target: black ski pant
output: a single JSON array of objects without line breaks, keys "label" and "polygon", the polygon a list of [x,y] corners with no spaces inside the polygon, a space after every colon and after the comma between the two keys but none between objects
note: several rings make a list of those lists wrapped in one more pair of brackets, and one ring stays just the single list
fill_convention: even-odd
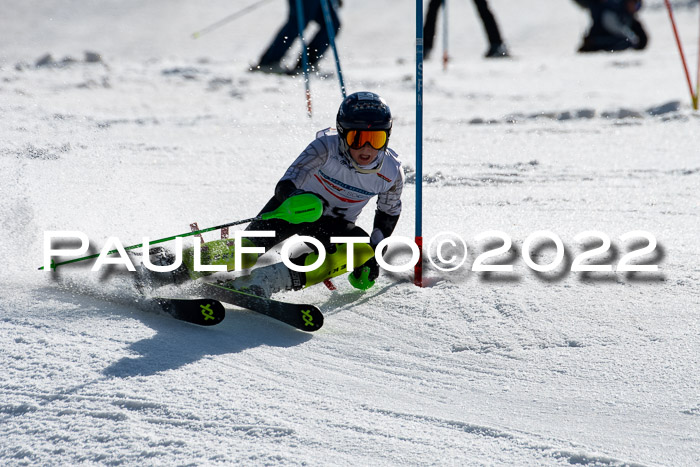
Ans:
[{"label": "black ski pant", "polygon": [[[478,12],[485,30],[489,43],[490,47],[498,46],[503,42],[496,20],[489,8],[486,0],[473,0]],[[433,47],[438,12],[443,0],[431,0],[429,4],[424,26],[424,52],[429,55]]]},{"label": "black ski pant", "polygon": [[[282,59],[291,46],[293,42],[299,35],[299,27],[295,0],[289,0],[289,12],[287,21],[281,28],[260,60],[259,65],[268,65],[279,64]],[[318,31],[307,47],[309,58],[309,65],[315,65],[320,59],[330,44],[329,34],[326,25],[320,0],[304,0],[302,4],[304,29],[312,20],[320,26]],[[334,32],[337,33],[340,27],[340,21],[333,3],[329,1],[330,14]]]}]

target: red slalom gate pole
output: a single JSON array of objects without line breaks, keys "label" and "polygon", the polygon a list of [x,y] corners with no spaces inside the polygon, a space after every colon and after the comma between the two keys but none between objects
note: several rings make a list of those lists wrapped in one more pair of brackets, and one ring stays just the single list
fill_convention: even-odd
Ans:
[{"label": "red slalom gate pole", "polygon": [[414,268],[414,284],[419,287],[423,287],[423,240],[421,236],[415,236],[415,242],[419,250],[419,257],[417,262]]},{"label": "red slalom gate pole", "polygon": [[[671,5],[669,0],[664,0],[669,16],[676,41],[681,58],[686,78],[688,85],[694,110],[698,110],[698,95],[694,92],[685,56],[680,39],[673,14]],[[700,70],[700,63],[699,68]]]}]

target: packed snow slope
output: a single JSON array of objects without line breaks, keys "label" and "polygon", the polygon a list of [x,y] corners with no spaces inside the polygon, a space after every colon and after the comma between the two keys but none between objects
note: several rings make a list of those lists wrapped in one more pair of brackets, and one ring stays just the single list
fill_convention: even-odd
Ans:
[{"label": "packed snow slope", "polygon": [[[4,3],[0,23],[0,406],[0,465],[132,464],[359,465],[700,465],[700,272],[699,265],[700,114],[693,111],[666,12],[660,0],[646,1],[641,16],[651,38],[647,51],[582,56],[575,53],[589,19],[571,0],[490,1],[514,58],[485,61],[485,38],[471,2],[450,2],[449,69],[441,69],[441,22],[433,59],[425,64],[423,235],[427,242],[447,230],[467,242],[468,260],[452,273],[426,263],[426,287],[413,286],[411,272],[384,273],[369,292],[356,291],[341,277],[334,293],[321,286],[279,297],[318,305],[327,318],[319,333],[303,333],[265,317],[230,306],[225,321],[213,328],[201,328],[142,310],[127,273],[68,266],[53,274],[41,271],[44,231],[79,230],[99,249],[114,235],[126,244],[188,232],[191,221],[205,227],[256,215],[290,163],[320,129],[332,126],[341,97],[332,59],[323,61],[323,74],[312,76],[313,118],[306,117],[303,80],[248,72],[286,17],[283,0],[267,3],[228,26],[192,41],[189,34],[249,4],[241,1],[29,0]],[[396,119],[390,144],[400,155],[408,174],[398,235],[413,239],[415,218],[415,9],[411,0],[345,0],[338,46],[348,91],[372,90],[387,98]],[[698,2],[676,1],[676,15],[692,73],[698,51]],[[595,230],[611,238],[610,249],[583,264],[613,265],[613,272],[571,272],[579,254],[603,244],[596,236],[575,240],[578,233]],[[656,272],[624,273],[615,269],[626,254],[649,244],[645,237],[619,238],[633,231],[648,231],[659,244],[631,263],[659,265]],[[545,266],[556,259],[552,241],[522,247],[529,235],[544,229],[561,238],[565,258],[552,272],[536,272],[522,254]],[[513,272],[472,272],[477,256],[504,243],[491,230],[503,231],[513,242],[508,252],[485,262],[513,266]],[[373,207],[358,222],[371,229]],[[409,259],[402,249],[392,256],[397,265]],[[35,66],[49,52],[54,64]]]}]

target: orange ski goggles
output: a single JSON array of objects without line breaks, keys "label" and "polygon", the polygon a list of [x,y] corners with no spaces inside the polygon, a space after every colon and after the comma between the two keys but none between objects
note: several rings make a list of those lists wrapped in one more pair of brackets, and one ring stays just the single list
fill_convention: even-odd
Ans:
[{"label": "orange ski goggles", "polygon": [[387,143],[388,136],[386,130],[375,130],[371,131],[363,130],[350,130],[346,132],[345,140],[349,147],[353,149],[361,149],[365,144],[369,143],[373,149],[379,150],[383,148]]}]

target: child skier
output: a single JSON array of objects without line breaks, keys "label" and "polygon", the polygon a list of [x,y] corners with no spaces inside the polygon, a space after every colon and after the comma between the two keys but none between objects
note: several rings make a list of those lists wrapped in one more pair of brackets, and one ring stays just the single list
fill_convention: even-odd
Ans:
[{"label": "child skier", "polygon": [[[261,214],[275,210],[286,200],[302,194],[317,196],[323,204],[323,213],[316,222],[293,224],[281,219],[257,220],[248,225],[247,231],[273,231],[274,237],[244,237],[243,246],[264,247],[266,251],[296,234],[312,237],[320,242],[327,254],[321,266],[310,272],[297,272],[280,263],[253,269],[250,275],[227,281],[226,286],[267,297],[276,292],[287,290],[296,290],[313,285],[346,272],[347,244],[333,244],[330,237],[369,237],[369,243],[354,244],[354,270],[349,279],[354,286],[364,289],[370,287],[379,274],[379,267],[374,257],[374,247],[391,234],[399,220],[404,174],[396,153],[388,147],[393,121],[390,108],[379,95],[369,92],[359,92],[350,95],[341,102],[336,121],[336,131],[329,128],[318,132],[315,138],[291,165],[276,186],[274,195],[262,209]],[[202,255],[202,264],[226,264],[229,271],[235,269],[231,242],[223,239],[207,243],[209,252]],[[195,279],[204,274],[193,270],[192,249],[185,252],[183,265],[172,273],[167,282],[179,283],[188,278]],[[371,235],[354,223],[370,199],[376,196],[377,203]],[[293,259],[293,264],[306,265],[315,263],[319,255],[316,251]],[[257,262],[258,254],[243,253],[241,268],[250,268]],[[151,261],[155,264],[172,264],[172,254],[167,254]]]}]

